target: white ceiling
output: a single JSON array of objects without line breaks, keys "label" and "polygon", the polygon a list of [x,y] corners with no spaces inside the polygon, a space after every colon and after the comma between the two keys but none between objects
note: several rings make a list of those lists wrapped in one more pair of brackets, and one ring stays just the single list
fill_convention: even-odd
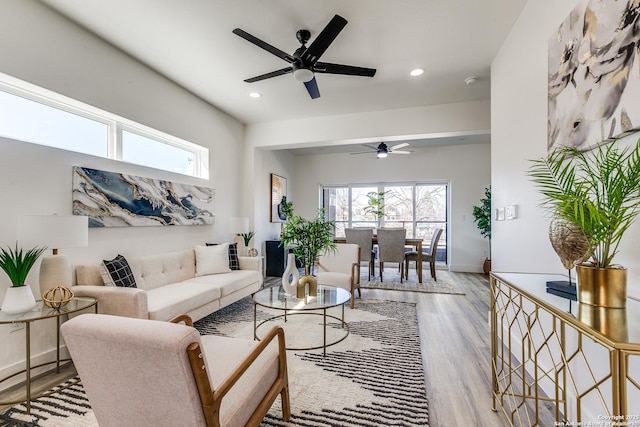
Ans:
[{"label": "white ceiling", "polygon": [[[40,0],[210,103],[245,123],[254,123],[490,99],[490,64],[527,0],[268,0]],[[254,83],[244,83],[244,79],[286,67],[287,63],[232,33],[236,26],[290,54],[299,46],[295,33],[302,27],[311,31],[310,43],[335,14],[343,16],[349,22],[322,57],[321,61],[376,68],[378,73],[372,78],[322,74],[316,76],[321,97],[312,101],[303,84],[286,75]],[[418,67],[425,68],[425,73],[419,77],[409,77],[409,71]],[[465,85],[464,78],[477,75],[480,80],[474,85]],[[254,90],[264,96],[255,100],[247,95]],[[414,147],[420,146],[420,141],[411,141]]]}]

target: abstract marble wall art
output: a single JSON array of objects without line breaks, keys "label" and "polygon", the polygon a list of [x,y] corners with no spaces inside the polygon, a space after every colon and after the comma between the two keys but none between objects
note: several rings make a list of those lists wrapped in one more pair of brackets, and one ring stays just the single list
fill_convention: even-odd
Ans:
[{"label": "abstract marble wall art", "polygon": [[548,150],[560,145],[572,146],[584,151],[593,148],[599,144],[640,130],[640,64],[637,57],[640,44],[640,1],[580,0],[577,5],[549,41],[548,56]]},{"label": "abstract marble wall art", "polygon": [[210,188],[169,182],[164,180],[152,179],[82,167],[73,167],[73,214],[89,216],[89,227],[197,225],[214,223],[213,203],[216,191]]}]

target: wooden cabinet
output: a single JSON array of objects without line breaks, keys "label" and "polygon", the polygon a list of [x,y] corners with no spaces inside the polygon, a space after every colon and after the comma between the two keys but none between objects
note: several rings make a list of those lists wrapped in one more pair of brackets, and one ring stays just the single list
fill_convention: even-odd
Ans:
[{"label": "wooden cabinet", "polygon": [[578,303],[546,292],[546,281],[567,280],[564,276],[539,274],[491,273],[491,339],[493,410],[501,409],[511,424],[516,426],[601,425],[640,426],[640,306],[640,302],[628,298],[626,309],[605,309]]},{"label": "wooden cabinet", "polygon": [[[284,273],[286,266],[287,257],[286,254],[290,251],[280,246],[280,240],[270,240],[265,242],[266,270],[265,275],[272,277],[281,277]],[[296,259],[296,264],[298,268],[302,267],[299,261]]]}]

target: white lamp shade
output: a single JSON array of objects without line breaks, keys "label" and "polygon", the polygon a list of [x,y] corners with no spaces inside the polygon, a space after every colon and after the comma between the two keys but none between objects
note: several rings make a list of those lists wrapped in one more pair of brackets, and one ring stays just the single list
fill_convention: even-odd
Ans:
[{"label": "white lamp shade", "polygon": [[241,217],[232,217],[230,220],[230,230],[234,233],[239,234],[244,233],[248,233],[249,229],[249,219]]},{"label": "white lamp shade", "polygon": [[28,248],[36,246],[45,246],[50,249],[68,248],[75,247],[83,247],[88,246],[88,217],[84,216],[66,215],[23,215],[18,218],[18,240],[21,247]]}]

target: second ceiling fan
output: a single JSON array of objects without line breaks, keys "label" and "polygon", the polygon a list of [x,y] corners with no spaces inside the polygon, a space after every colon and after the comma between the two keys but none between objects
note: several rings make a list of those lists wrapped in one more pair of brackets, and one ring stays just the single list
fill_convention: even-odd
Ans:
[{"label": "second ceiling fan", "polygon": [[[411,151],[399,150],[410,145],[409,143],[402,143],[389,147],[383,142],[382,142],[376,147],[367,144],[363,144],[364,146],[369,148],[373,150],[376,154],[377,158],[386,158],[388,154],[411,154]],[[362,152],[349,153],[353,155],[356,154],[372,154],[372,151],[366,151]]]},{"label": "second ceiling fan", "polygon": [[296,80],[303,82],[311,98],[319,98],[320,94],[315,77],[315,73],[339,74],[357,76],[372,77],[376,74],[376,69],[323,62],[318,62],[321,56],[331,44],[346,25],[348,21],[339,15],[335,15],[331,20],[314,40],[309,47],[306,46],[311,34],[309,30],[303,29],[297,31],[296,36],[301,45],[293,54],[289,54],[238,28],[234,29],[233,33],[287,62],[292,65],[285,68],[243,80],[246,82],[251,83],[286,74],[292,73]]}]

